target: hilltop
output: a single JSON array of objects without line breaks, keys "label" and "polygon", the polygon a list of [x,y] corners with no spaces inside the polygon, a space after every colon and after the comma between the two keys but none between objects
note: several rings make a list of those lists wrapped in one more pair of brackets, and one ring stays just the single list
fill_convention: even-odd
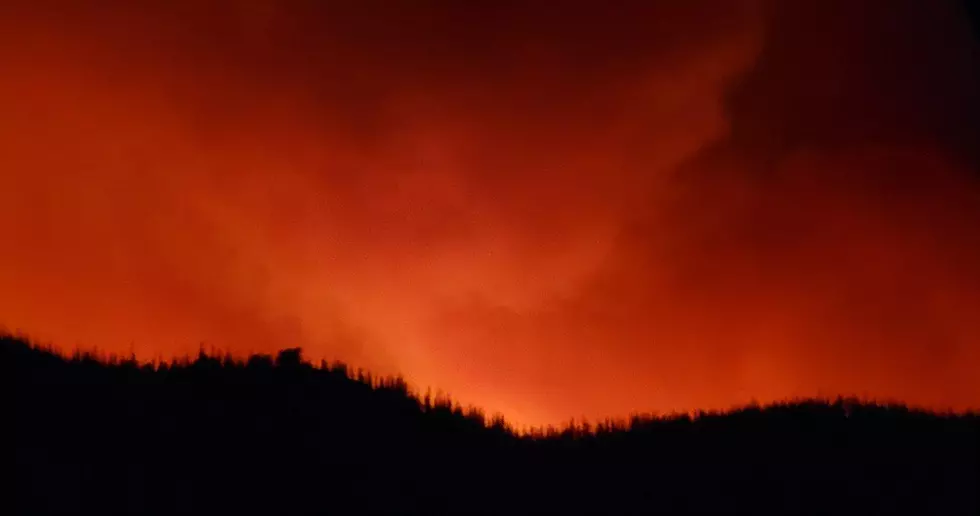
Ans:
[{"label": "hilltop", "polygon": [[847,399],[798,401],[740,408],[731,412],[649,417],[517,434],[500,418],[489,419],[450,400],[415,396],[399,378],[373,378],[339,364],[309,364],[297,348],[241,360],[202,353],[197,358],[152,364],[82,353],[66,357],[12,336],[0,337],[0,394],[7,433],[2,448],[10,492],[0,502],[13,509],[5,514],[178,514],[413,513],[500,514],[531,513],[769,512],[977,514],[978,508],[980,418],[975,414],[943,414]]}]

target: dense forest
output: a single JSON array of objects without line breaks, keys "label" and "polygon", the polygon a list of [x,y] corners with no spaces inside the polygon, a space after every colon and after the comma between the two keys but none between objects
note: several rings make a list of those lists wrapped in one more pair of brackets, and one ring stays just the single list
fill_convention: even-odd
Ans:
[{"label": "dense forest", "polygon": [[796,401],[719,413],[684,414],[516,433],[503,421],[440,399],[414,395],[400,379],[371,377],[338,364],[309,364],[297,348],[241,360],[202,353],[197,358],[152,364],[80,353],[67,358],[12,335],[0,337],[0,400],[5,428],[2,466],[7,469],[0,511],[6,514],[382,514],[763,513],[857,513],[980,514],[980,421],[977,414],[939,414],[848,399]]}]

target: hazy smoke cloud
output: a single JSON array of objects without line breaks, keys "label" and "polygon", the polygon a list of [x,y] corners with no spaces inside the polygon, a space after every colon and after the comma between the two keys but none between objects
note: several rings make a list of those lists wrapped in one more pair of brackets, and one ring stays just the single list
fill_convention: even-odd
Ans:
[{"label": "hazy smoke cloud", "polygon": [[562,2],[259,2],[216,0],[206,2],[6,3],[0,12],[0,103],[0,227],[6,244],[0,263],[0,323],[67,345],[95,345],[148,358],[195,350],[200,342],[248,353],[302,343],[313,356],[344,359],[382,372],[401,371],[413,380],[531,423],[644,410],[713,406],[793,395],[860,393],[944,407],[980,404],[971,372],[980,364],[975,317],[980,291],[976,142],[977,48],[965,16],[953,2]]}]

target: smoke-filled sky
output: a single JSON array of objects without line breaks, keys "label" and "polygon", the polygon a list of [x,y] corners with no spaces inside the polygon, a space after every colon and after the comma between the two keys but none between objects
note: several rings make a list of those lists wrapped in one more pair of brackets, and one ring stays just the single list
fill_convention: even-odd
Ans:
[{"label": "smoke-filled sky", "polygon": [[242,354],[300,345],[311,358],[338,359],[380,373],[395,373],[526,424],[555,423],[573,417],[623,416],[635,411],[711,408],[796,396],[849,394],[896,399],[940,409],[980,407],[980,47],[962,5],[952,0],[636,1],[465,0],[249,1],[224,0],[71,2],[13,0],[0,3],[0,324],[65,348],[92,347],[152,359],[196,352],[201,344]]}]

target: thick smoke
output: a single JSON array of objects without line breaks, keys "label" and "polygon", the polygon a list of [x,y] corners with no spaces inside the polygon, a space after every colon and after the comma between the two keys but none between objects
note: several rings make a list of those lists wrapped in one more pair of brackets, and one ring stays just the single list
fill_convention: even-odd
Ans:
[{"label": "thick smoke", "polygon": [[310,354],[394,373],[528,423],[729,404],[799,395],[854,393],[946,408],[980,404],[972,372],[980,363],[974,313],[980,303],[977,161],[977,48],[962,9],[952,2],[508,2],[259,2],[214,0],[205,2],[9,2],[0,8],[0,103],[0,224],[5,246],[0,262],[0,322],[66,347],[90,346],[151,358],[195,351],[200,344],[243,353],[303,344]]}]

